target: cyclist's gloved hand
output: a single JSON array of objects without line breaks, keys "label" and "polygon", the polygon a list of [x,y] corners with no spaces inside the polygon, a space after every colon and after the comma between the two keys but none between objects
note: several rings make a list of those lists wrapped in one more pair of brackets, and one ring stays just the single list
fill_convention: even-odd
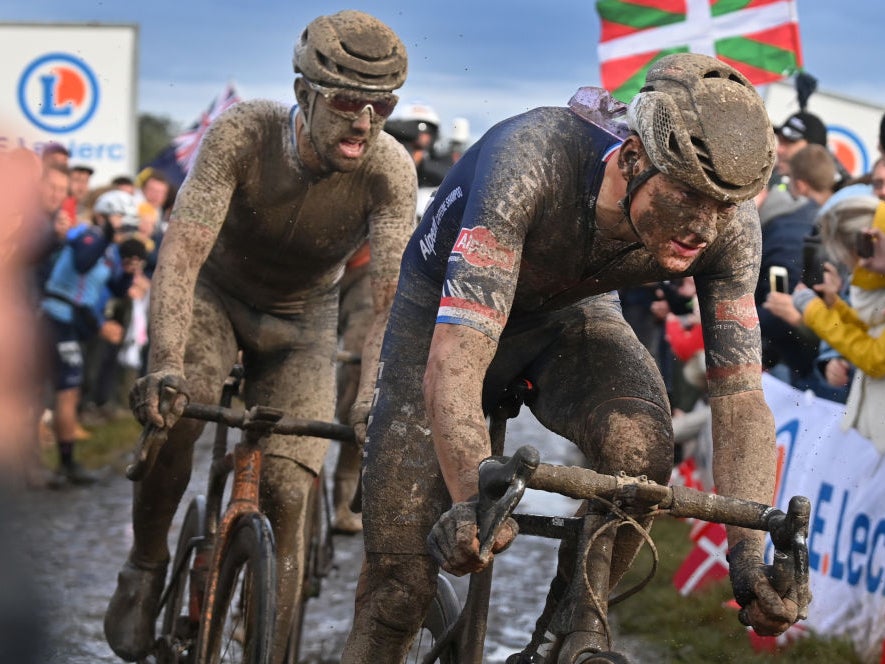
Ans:
[{"label": "cyclist's gloved hand", "polygon": [[766,572],[768,568],[763,562],[762,552],[757,544],[748,540],[743,540],[730,550],[728,556],[730,577],[735,598],[741,608],[738,617],[742,624],[753,627],[758,634],[765,636],[775,636],[781,634],[797,621],[799,608],[793,594],[788,590],[785,596],[781,597],[772,585]]},{"label": "cyclist's gloved hand", "polygon": [[354,430],[357,445],[361,450],[365,443],[368,418],[371,408],[371,403],[364,403],[358,400],[351,406],[349,417],[349,421]]},{"label": "cyclist's gloved hand", "polygon": [[162,370],[150,373],[136,381],[129,395],[130,407],[136,417],[143,425],[152,424],[161,428],[171,428],[182,415],[189,399],[187,386],[185,378],[179,372],[168,370]]},{"label": "cyclist's gloved hand", "polygon": [[499,553],[507,548],[518,533],[518,526],[512,518],[508,518],[498,531],[490,554],[484,559],[480,557],[480,544],[478,537],[476,502],[472,500],[454,504],[449,510],[442,514],[428,536],[427,542],[430,553],[444,570],[456,576],[482,571],[491,561],[494,553]]}]

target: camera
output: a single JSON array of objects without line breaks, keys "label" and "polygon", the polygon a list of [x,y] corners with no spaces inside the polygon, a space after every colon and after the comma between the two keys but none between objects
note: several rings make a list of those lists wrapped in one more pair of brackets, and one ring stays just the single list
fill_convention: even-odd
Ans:
[{"label": "camera", "polygon": [[859,258],[870,258],[874,255],[875,247],[875,241],[873,235],[866,231],[860,231],[856,234],[855,241],[855,249]]},{"label": "camera", "polygon": [[802,282],[809,287],[818,284],[823,283],[823,271],[824,255],[822,241],[819,235],[816,234],[803,237],[803,259]]}]

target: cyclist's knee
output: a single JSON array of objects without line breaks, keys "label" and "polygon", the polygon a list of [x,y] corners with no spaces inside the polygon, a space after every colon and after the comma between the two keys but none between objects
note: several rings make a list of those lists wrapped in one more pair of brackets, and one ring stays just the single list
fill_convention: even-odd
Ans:
[{"label": "cyclist's knee", "polygon": [[301,521],[304,513],[307,500],[316,476],[305,467],[288,458],[267,454],[263,458],[261,489],[261,505],[272,521],[276,520],[273,515],[279,515],[281,519]]},{"label": "cyclist's knee", "polygon": [[594,468],[602,472],[625,472],[631,475],[645,475],[657,482],[667,482],[672,466],[672,426],[669,413],[659,405],[644,399],[629,397],[622,397],[605,401],[593,410],[586,423],[585,440],[589,442],[583,450]]},{"label": "cyclist's knee", "polygon": [[406,638],[415,633],[422,623],[424,615],[436,591],[437,567],[429,556],[411,555],[367,554],[366,563],[356,601],[358,611],[368,617],[373,624],[374,630],[388,633],[395,638]]}]

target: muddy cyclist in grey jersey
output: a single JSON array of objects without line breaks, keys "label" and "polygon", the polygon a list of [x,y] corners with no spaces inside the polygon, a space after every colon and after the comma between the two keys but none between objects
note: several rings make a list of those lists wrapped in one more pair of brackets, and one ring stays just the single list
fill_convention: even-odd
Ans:
[{"label": "muddy cyclist in grey jersey", "polygon": [[[133,411],[141,421],[172,428],[153,471],[134,487],[133,545],[105,617],[105,635],[120,657],[132,661],[145,657],[152,645],[156,610],[169,556],[167,538],[170,522],[190,476],[193,446],[202,427],[178,418],[188,398],[204,403],[217,402],[225,377],[242,349],[245,372],[245,404],[277,407],[300,418],[333,420],[338,288],[346,261],[369,238],[372,244],[370,271],[375,315],[362,356],[372,376],[404,246],[415,223],[416,169],[404,148],[380,130],[398,100],[392,91],[404,84],[407,65],[405,46],[385,24],[362,12],[346,11],[314,20],[305,29],[294,50],[296,108],[267,101],[244,101],[223,114],[207,131],[194,166],[177,197],[153,282],[150,320],[152,339],[149,371],[132,392]],[[274,662],[282,661],[293,605],[299,601],[303,552],[302,531],[306,495],[327,451],[327,440],[273,437],[266,448],[261,501],[274,529],[277,549],[278,593]],[[166,387],[178,393],[169,411],[159,411],[159,397]],[[369,380],[357,414],[364,424],[373,384]]]},{"label": "muddy cyclist in grey jersey", "polygon": [[[662,58],[649,70],[646,85],[627,110],[601,90],[581,89],[567,108],[539,108],[497,124],[450,170],[407,247],[385,339],[366,444],[363,480],[365,559],[357,590],[354,621],[342,662],[401,662],[434,594],[438,565],[458,575],[483,569],[476,533],[477,466],[491,451],[484,416],[516,377],[527,377],[538,389],[530,408],[541,424],[579,445],[595,470],[668,480],[673,458],[670,412],[664,385],[652,359],[623,318],[614,289],[686,275],[695,275],[703,321],[715,442],[714,474],[719,492],[768,504],[774,492],[774,421],[761,392],[760,337],[753,296],[759,268],[760,228],[752,197],[766,184],[774,159],[774,137],[762,100],[745,78],[727,65],[707,56],[684,54]],[[780,633],[797,619],[797,604],[776,594],[765,575],[762,535],[750,530],[729,528],[731,578],[743,620],[764,634]],[[642,539],[631,529],[622,529],[615,540],[611,579],[613,586],[632,562]],[[500,532],[496,551],[506,546],[516,533],[514,524]]]}]

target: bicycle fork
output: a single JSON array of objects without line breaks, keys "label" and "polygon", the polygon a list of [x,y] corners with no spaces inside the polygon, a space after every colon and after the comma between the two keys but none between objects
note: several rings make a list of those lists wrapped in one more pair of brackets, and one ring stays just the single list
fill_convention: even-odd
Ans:
[{"label": "bicycle fork", "polygon": [[[223,515],[214,538],[212,549],[205,553],[211,557],[212,563],[202,598],[202,628],[207,626],[213,622],[213,609],[218,588],[218,575],[228,542],[231,529],[235,523],[241,516],[259,511],[259,489],[262,453],[252,439],[248,442],[244,441],[234,445],[233,455],[234,481],[228,506]],[[198,639],[198,661],[207,661],[209,644],[201,635]],[[253,432],[247,431],[246,436],[250,438],[254,436]]]}]

